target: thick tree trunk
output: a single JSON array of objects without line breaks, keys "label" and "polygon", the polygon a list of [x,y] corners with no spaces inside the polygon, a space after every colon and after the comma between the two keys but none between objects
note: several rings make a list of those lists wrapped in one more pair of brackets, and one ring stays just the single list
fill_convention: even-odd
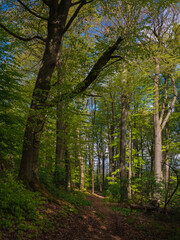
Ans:
[{"label": "thick tree trunk", "polygon": [[127,97],[123,92],[122,97],[122,104],[121,121],[121,125],[120,142],[120,175],[122,178],[126,177],[126,171],[125,167],[126,163],[126,141],[127,125],[127,115],[128,111],[127,106]]},{"label": "thick tree trunk", "polygon": [[154,149],[154,172],[157,183],[160,183],[162,179],[162,142],[161,129],[159,115],[159,77],[160,69],[159,62],[156,58],[156,65],[154,83],[154,142],[155,140]]},{"label": "thick tree trunk", "polygon": [[121,120],[121,125],[120,142],[120,170],[121,188],[121,192],[122,192],[121,196],[121,200],[124,201],[127,197],[127,181],[126,164],[126,141],[127,127],[127,123],[128,105],[128,101],[126,92],[123,89],[122,96],[122,103]]},{"label": "thick tree trunk", "polygon": [[48,33],[44,55],[42,59],[42,63],[38,74],[35,86],[33,93],[29,116],[28,117],[25,131],[21,162],[19,176],[24,182],[28,186],[32,188],[36,188],[39,183],[38,172],[38,160],[40,141],[41,135],[45,121],[45,117],[46,101],[48,97],[50,90],[50,85],[51,79],[56,63],[57,57],[60,47],[64,30],[65,25],[69,10],[71,2],[70,0],[66,0],[68,1],[63,1],[59,6],[58,1],[53,1],[50,7],[48,25]]},{"label": "thick tree trunk", "polygon": [[160,65],[158,59],[155,60],[156,64],[155,70],[154,87],[154,174],[156,181],[157,184],[159,184],[159,186],[155,188],[154,198],[155,198],[157,202],[160,202],[161,196],[160,192],[159,194],[160,187],[159,189],[162,179],[162,138],[160,121],[159,114],[159,83]]},{"label": "thick tree trunk", "polygon": [[[63,150],[64,136],[63,118],[62,119],[63,113],[63,104],[62,102],[58,102],[57,105],[57,111],[56,130],[56,149],[55,168],[55,173],[58,168],[62,168],[63,166],[64,151]],[[61,58],[62,52],[62,43],[61,43],[59,51],[57,58],[58,58],[56,63],[57,75],[57,95],[61,95],[62,94],[61,89],[63,82],[63,78],[61,75],[62,62]]]}]

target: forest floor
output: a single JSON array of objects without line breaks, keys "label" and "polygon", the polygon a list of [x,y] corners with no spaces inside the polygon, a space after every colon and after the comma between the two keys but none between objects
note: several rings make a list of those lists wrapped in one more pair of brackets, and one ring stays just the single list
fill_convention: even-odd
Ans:
[{"label": "forest floor", "polygon": [[15,232],[13,233],[4,232],[1,236],[3,240],[16,240],[20,239],[24,240],[28,239],[39,240],[86,240],[90,239],[99,240],[176,240],[180,239],[177,233],[178,226],[173,224],[174,223],[166,219],[166,215],[161,216],[161,219],[158,214],[158,219],[154,217],[154,213],[151,214],[140,211],[132,211],[121,206],[115,203],[107,203],[104,201],[104,197],[98,194],[87,195],[87,198],[93,205],[79,208],[75,210],[69,206],[64,207],[56,204],[47,202],[45,206],[45,211],[48,218],[47,224],[42,230],[37,232],[36,236],[30,232],[25,234],[20,238],[18,238]]}]

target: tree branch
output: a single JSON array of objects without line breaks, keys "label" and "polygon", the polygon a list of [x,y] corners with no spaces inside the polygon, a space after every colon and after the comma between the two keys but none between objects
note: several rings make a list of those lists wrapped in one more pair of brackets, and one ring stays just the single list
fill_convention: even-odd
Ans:
[{"label": "tree branch", "polygon": [[174,95],[173,99],[171,103],[171,105],[163,122],[161,127],[162,131],[165,126],[169,118],[173,108],[176,101],[177,95],[178,95],[175,83],[175,81],[173,73],[171,73],[171,77],[173,86]]},{"label": "tree branch", "polygon": [[88,1],[84,0],[78,2],[81,3],[79,5],[72,16],[67,24],[64,29],[64,33],[68,30],[74,20],[77,16],[79,12],[84,5],[92,2],[93,0]]},{"label": "tree branch", "polygon": [[62,101],[67,98],[72,98],[76,96],[86,90],[96,79],[99,75],[102,70],[109,60],[110,60],[111,56],[118,47],[118,46],[123,40],[122,36],[121,38],[120,36],[113,45],[106,50],[103,54],[97,61],[85,79],[81,82],[76,85],[74,89],[71,93],[66,93],[56,97],[55,99],[48,103],[47,102],[47,106],[53,106],[53,103],[58,103],[56,102]]},{"label": "tree branch", "polygon": [[14,33],[7,28],[1,23],[0,22],[0,27],[4,29],[7,33],[20,40],[25,41],[30,41],[36,39],[38,39],[44,42],[46,42],[46,40],[42,37],[38,36],[26,37],[22,37],[18,35],[15,33]]},{"label": "tree branch", "polygon": [[81,0],[73,3],[71,3],[71,7],[79,4],[83,1]]},{"label": "tree branch", "polygon": [[45,4],[50,7],[52,4],[52,0],[43,0],[44,4]]},{"label": "tree branch", "polygon": [[117,48],[120,43],[123,40],[122,37],[119,37],[116,42],[115,42],[113,46],[109,47],[104,53],[98,60],[93,67],[86,78],[85,79],[85,80],[78,84],[77,85],[74,89],[74,91],[70,94],[74,95],[78,95],[77,94],[82,92],[86,90],[90,85],[99,75],[103,68],[107,63],[110,60],[111,56]]},{"label": "tree branch", "polygon": [[[103,68],[104,69],[110,66],[119,61],[123,59],[124,58],[120,57],[118,59],[110,63]],[[113,58],[112,56],[111,58]]]},{"label": "tree branch", "polygon": [[17,0],[27,11],[38,18],[42,19],[47,21],[48,19],[48,18],[38,15],[37,13],[33,11],[20,0]]}]

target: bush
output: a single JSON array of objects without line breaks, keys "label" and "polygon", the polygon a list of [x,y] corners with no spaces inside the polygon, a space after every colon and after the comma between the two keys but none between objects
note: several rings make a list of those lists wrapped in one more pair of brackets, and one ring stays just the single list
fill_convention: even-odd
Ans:
[{"label": "bush", "polygon": [[83,193],[79,191],[74,191],[70,193],[70,192],[63,191],[62,189],[58,189],[57,191],[57,195],[59,198],[64,200],[75,206],[87,206],[92,204],[87,200],[86,201],[85,197],[84,193]]},{"label": "bush", "polygon": [[41,183],[43,183],[48,190],[50,192],[55,195],[60,199],[64,200],[75,206],[83,206],[90,205],[90,202],[85,199],[85,195],[81,192],[79,191],[75,191],[67,192],[63,186],[65,181],[64,178],[65,178],[62,169],[57,169],[55,176],[51,173],[53,172],[49,170],[44,168],[41,168],[39,174]]},{"label": "bush", "polygon": [[15,179],[11,173],[7,173],[3,176],[0,176],[0,223],[1,229],[8,229],[11,231],[15,230],[20,233],[29,229],[34,230],[36,227],[36,225],[41,226],[42,223],[41,216],[38,210],[42,205],[44,201],[41,196],[37,193],[32,192],[26,189],[23,184]]},{"label": "bush", "polygon": [[120,183],[118,182],[111,182],[111,183],[106,191],[105,195],[106,195],[109,201],[116,201],[118,202],[120,200],[121,196],[121,190]]}]

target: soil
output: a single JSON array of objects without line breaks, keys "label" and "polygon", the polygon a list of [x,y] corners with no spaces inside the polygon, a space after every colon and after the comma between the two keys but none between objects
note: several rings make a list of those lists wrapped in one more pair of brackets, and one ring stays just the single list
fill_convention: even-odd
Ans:
[{"label": "soil", "polygon": [[[73,212],[70,206],[68,211],[64,211],[64,207],[53,203],[47,203],[45,207],[46,215],[48,216],[48,220],[46,227],[38,233],[36,237],[31,237],[31,239],[36,240],[103,240],[164,240],[169,239],[164,235],[157,235],[153,228],[149,225],[147,216],[142,215],[137,219],[133,218],[133,214],[128,217],[118,212],[114,212],[112,209],[113,203],[105,204],[104,197],[98,194],[92,195],[87,195],[87,199],[92,202],[92,206],[85,206],[84,208],[80,208],[77,212]],[[18,240],[16,233],[12,233],[4,232],[2,236],[2,240]],[[21,239],[24,240],[29,239],[27,232]]]}]

